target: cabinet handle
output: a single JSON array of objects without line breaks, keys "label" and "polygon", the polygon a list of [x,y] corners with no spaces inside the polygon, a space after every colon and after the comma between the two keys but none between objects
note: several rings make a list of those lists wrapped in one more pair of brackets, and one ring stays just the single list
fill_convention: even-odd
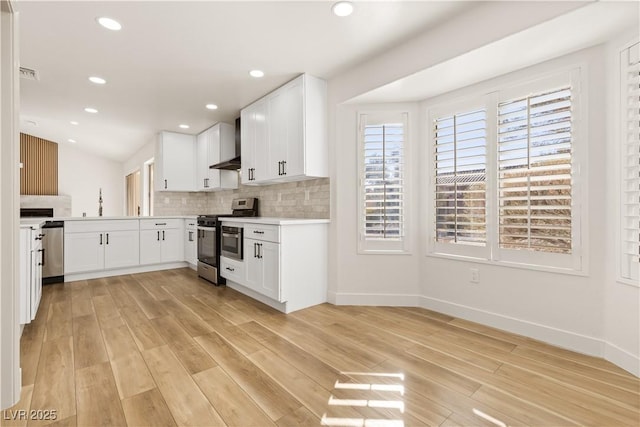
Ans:
[{"label": "cabinet handle", "polygon": [[163,229],[162,234],[162,239],[164,242],[165,238],[165,232]]},{"label": "cabinet handle", "polygon": [[160,241],[160,231],[157,231],[157,241]]},{"label": "cabinet handle", "polygon": [[99,244],[102,245],[103,243],[103,236],[104,235],[100,234],[100,239]]},{"label": "cabinet handle", "polygon": [[257,243],[254,243],[254,258],[257,258]]},{"label": "cabinet handle", "polygon": [[282,174],[282,161],[279,161],[278,164],[278,175],[281,176]]},{"label": "cabinet handle", "polygon": [[167,179],[165,179],[164,182],[164,189],[167,189]]},{"label": "cabinet handle", "polygon": [[286,163],[287,163],[286,161],[282,161],[282,175],[286,175]]},{"label": "cabinet handle", "polygon": [[229,267],[225,267],[226,270],[233,272],[235,271],[234,269]]},{"label": "cabinet handle", "polygon": [[260,234],[260,235],[264,234],[264,231],[254,230],[253,229],[253,233],[256,234]]},{"label": "cabinet handle", "polygon": [[258,245],[258,258],[262,259],[262,244],[260,243],[256,244]]},{"label": "cabinet handle", "polygon": [[45,258],[45,248],[43,248],[38,251],[41,252],[41,261],[40,265],[44,266],[46,261]]},{"label": "cabinet handle", "polygon": [[167,225],[167,223],[155,223],[156,226]]},{"label": "cabinet handle", "polygon": [[108,246],[109,242],[109,233],[106,233],[106,243]]},{"label": "cabinet handle", "polygon": [[188,241],[192,242],[193,240],[193,233],[194,232],[190,231],[188,233]]}]

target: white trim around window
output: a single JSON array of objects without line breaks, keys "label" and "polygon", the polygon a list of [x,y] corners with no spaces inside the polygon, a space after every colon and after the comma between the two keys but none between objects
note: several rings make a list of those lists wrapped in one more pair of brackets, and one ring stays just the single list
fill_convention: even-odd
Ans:
[{"label": "white trim around window", "polygon": [[[426,145],[428,167],[438,169],[436,147],[438,134],[433,130],[434,122],[441,118],[485,108],[486,114],[486,244],[471,245],[451,239],[442,242],[435,225],[438,212],[435,172],[430,174],[427,210],[428,218],[428,255],[451,257],[575,274],[586,274],[584,229],[587,201],[585,191],[587,137],[585,120],[581,120],[587,95],[583,92],[584,67],[574,67],[521,84],[504,86],[487,93],[427,107]],[[536,120],[544,120],[544,130],[556,126],[570,129],[570,136],[563,132],[561,141],[554,136],[546,137],[549,141],[533,144]],[[539,226],[534,226],[534,209],[544,209],[544,213],[552,206],[560,212],[567,212],[567,219],[550,224],[543,220],[538,221]],[[510,205],[516,207],[523,202],[526,206],[522,213],[526,225],[521,229],[504,227],[505,218],[521,214],[508,209]],[[552,241],[557,247],[535,249],[535,245],[545,244],[547,231],[542,228],[559,230],[565,238]],[[538,170],[557,167],[558,180],[551,183],[532,183],[547,173]],[[524,180],[522,185],[503,181],[517,175],[518,165],[526,160],[529,166],[522,169]],[[522,112],[511,114],[509,103],[522,103]],[[552,120],[538,119],[537,109],[549,109],[541,114],[553,115]],[[565,116],[556,118],[556,105],[564,105]],[[511,127],[504,125],[512,119],[523,121]],[[464,199],[456,204],[468,205]],[[561,209],[563,203],[567,203],[567,209]],[[515,232],[514,236],[508,236],[509,231]],[[512,142],[519,138],[522,143]],[[508,189],[514,185],[521,188]]]},{"label": "white trim around window", "polygon": [[620,264],[618,281],[640,287],[640,42],[636,41],[622,49],[619,53],[619,70],[620,80],[618,100],[619,112],[616,116],[620,118],[619,139],[620,154],[619,209],[618,256]]},{"label": "white trim around window", "polygon": [[358,179],[358,254],[407,254],[409,250],[409,212],[407,200],[410,176],[409,158],[409,113],[405,111],[361,111],[357,113]]}]

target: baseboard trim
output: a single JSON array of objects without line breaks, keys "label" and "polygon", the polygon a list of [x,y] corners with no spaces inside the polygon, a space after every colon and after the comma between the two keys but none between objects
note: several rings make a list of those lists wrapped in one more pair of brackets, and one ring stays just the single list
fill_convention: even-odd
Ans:
[{"label": "baseboard trim", "polygon": [[65,282],[69,282],[81,280],[86,280],[132,274],[148,272],[182,268],[190,266],[188,262],[174,262],[170,263],[138,266],[120,269],[106,270],[102,270],[93,272],[70,274],[65,274]]},{"label": "baseboard trim", "polygon": [[328,291],[328,302],[337,305],[395,306],[419,307],[460,318],[528,337],[577,352],[605,359],[640,378],[640,358],[620,348],[613,344],[600,339],[541,324],[507,316],[496,313],[438,299],[416,295],[383,294],[341,293]]},{"label": "baseboard trim", "polygon": [[561,347],[589,355],[600,357],[604,357],[604,342],[599,339],[557,328],[504,315],[442,300],[423,296],[419,298],[420,307],[457,317],[535,339]]},{"label": "baseboard trim", "polygon": [[328,301],[336,305],[353,305],[376,306],[389,306],[412,307],[418,306],[416,303],[421,297],[417,295],[385,294],[373,294],[351,293],[341,293],[329,292],[328,297]]},{"label": "baseboard trim", "polygon": [[634,355],[609,342],[605,342],[604,358],[614,364],[631,373],[637,377],[640,377],[640,357]]}]

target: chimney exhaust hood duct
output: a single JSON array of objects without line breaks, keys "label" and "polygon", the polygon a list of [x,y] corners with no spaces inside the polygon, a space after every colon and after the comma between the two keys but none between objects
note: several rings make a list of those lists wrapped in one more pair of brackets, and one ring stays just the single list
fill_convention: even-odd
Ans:
[{"label": "chimney exhaust hood duct", "polygon": [[241,169],[241,159],[240,155],[241,149],[241,125],[240,118],[235,119],[235,149],[237,157],[232,159],[215,164],[210,166],[209,169],[231,170],[235,171]]}]

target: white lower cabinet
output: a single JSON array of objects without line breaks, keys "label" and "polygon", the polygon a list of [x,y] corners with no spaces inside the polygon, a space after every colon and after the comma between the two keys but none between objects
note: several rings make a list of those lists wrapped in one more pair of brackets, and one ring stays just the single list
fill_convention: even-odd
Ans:
[{"label": "white lower cabinet", "polygon": [[195,219],[185,219],[184,222],[184,260],[193,266],[197,266],[197,223]]},{"label": "white lower cabinet", "polygon": [[245,283],[245,262],[221,256],[220,259],[220,271],[221,276],[229,280],[239,283]]},{"label": "white lower cabinet", "polygon": [[247,267],[246,270],[246,286],[253,290],[282,303],[280,288],[280,244],[271,242],[246,238],[244,241]]},{"label": "white lower cabinet", "polygon": [[328,220],[291,220],[281,221],[273,218],[273,224],[258,223],[266,219],[237,219],[225,218],[225,222],[235,222],[242,223],[244,232],[243,245],[243,262],[221,257],[221,275],[227,279],[227,285],[286,313],[325,302],[327,298],[327,268]]},{"label": "white lower cabinet", "polygon": [[153,219],[142,219],[140,222],[140,265],[184,261],[183,219],[165,219],[161,220]]},{"label": "white lower cabinet", "polygon": [[38,227],[21,228],[20,233],[20,303],[19,310],[20,324],[26,324],[31,322],[35,318],[41,298],[42,292],[42,267],[43,259],[42,238],[41,229]]},{"label": "white lower cabinet", "polygon": [[64,269],[65,275],[78,273],[91,272],[107,269],[114,269],[130,267],[139,265],[139,231],[138,220],[96,220],[86,221],[65,221],[64,250]]}]

